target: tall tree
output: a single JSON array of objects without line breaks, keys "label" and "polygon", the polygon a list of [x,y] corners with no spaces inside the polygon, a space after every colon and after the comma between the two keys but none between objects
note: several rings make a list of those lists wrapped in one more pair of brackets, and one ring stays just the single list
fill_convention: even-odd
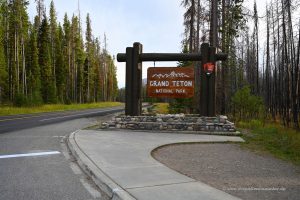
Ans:
[{"label": "tall tree", "polygon": [[51,44],[49,38],[50,38],[49,29],[49,24],[46,16],[44,16],[41,25],[39,32],[40,47],[39,50],[39,63],[41,71],[42,85],[42,96],[45,103],[54,103],[56,102],[56,98],[54,80],[53,71],[51,68],[50,47]]},{"label": "tall tree", "polygon": [[58,28],[58,32],[56,40],[56,48],[55,52],[56,64],[56,82],[57,94],[59,102],[64,103],[66,103],[66,97],[67,77],[67,63],[65,62],[64,49],[64,36],[63,29],[59,23]]},{"label": "tall tree", "polygon": [[37,33],[34,27],[32,27],[31,30],[27,50],[27,71],[28,77],[28,97],[30,101],[36,104],[42,103],[41,90],[41,74],[40,70],[38,53],[37,40]]},{"label": "tall tree", "polygon": [[9,67],[10,85],[10,94],[12,101],[16,94],[26,95],[26,70],[25,65],[26,67],[25,50],[25,42],[28,37],[28,23],[29,25],[28,19],[27,8],[28,2],[24,0],[15,0],[9,2],[8,7],[8,13],[9,11],[8,20],[9,25],[8,30],[9,30],[8,37],[8,44],[7,48],[9,49],[9,57],[10,63]]},{"label": "tall tree", "polygon": [[195,21],[196,7],[195,0],[183,0],[182,3],[183,7],[184,7],[187,9],[184,15],[185,34],[188,35],[187,39],[189,46],[189,52],[194,52],[195,36],[196,31],[195,28]]},{"label": "tall tree", "polygon": [[72,87],[72,98],[74,102],[82,102],[83,81],[82,75],[84,62],[85,58],[84,50],[83,41],[81,33],[80,24],[79,20],[77,16],[73,16],[72,18],[71,29],[71,48],[72,46],[71,53],[71,67]]},{"label": "tall tree", "polygon": [[254,88],[255,88],[255,93],[258,95],[260,93],[259,80],[259,44],[258,31],[259,33],[258,26],[258,16],[256,0],[254,2],[254,17],[253,15],[254,21],[254,28],[253,37],[255,42],[256,48],[255,46],[256,52],[256,61],[255,59],[256,67],[256,84]]},{"label": "tall tree", "polygon": [[[6,98],[7,82],[8,74],[6,65],[5,50],[5,40],[1,39],[0,42],[0,105]],[[5,38],[6,16],[6,3],[2,2],[0,2],[1,3],[0,8],[0,25],[1,23],[0,30],[0,38]]]},{"label": "tall tree", "polygon": [[71,23],[66,14],[62,26],[58,23],[54,5],[54,1],[51,1],[49,12],[49,17],[47,18],[44,4],[44,0],[34,0],[37,4],[37,12],[32,25],[29,21],[27,10],[28,0],[0,0],[0,103],[7,101],[14,101],[20,105],[20,100],[25,100],[24,103],[30,102],[35,103],[56,103],[57,101],[65,103],[78,102],[80,103],[104,100],[114,100],[117,86],[116,73],[114,62],[107,49],[107,42],[105,34],[105,38],[103,51],[100,47],[99,38],[93,39],[90,15],[87,16],[87,30],[84,44],[81,27],[80,16],[73,15]]},{"label": "tall tree", "polygon": [[217,99],[220,99],[219,106],[220,107],[216,109],[222,114],[229,112],[230,108],[230,96],[234,93],[233,88],[231,84],[233,83],[234,77],[230,77],[236,69],[230,64],[236,62],[235,47],[235,37],[239,36],[239,31],[243,29],[245,25],[245,21],[244,17],[242,13],[242,6],[243,0],[239,0],[233,1],[222,0],[221,4],[222,8],[221,10],[222,18],[222,25],[220,26],[221,38],[221,48],[223,52],[228,54],[228,60],[223,62],[219,65],[221,73],[217,73],[217,80],[220,80],[221,84],[218,88],[217,95]]},{"label": "tall tree", "polygon": [[92,35],[91,22],[90,17],[88,12],[86,19],[86,46],[86,51],[87,55],[86,62],[85,67],[86,65],[85,72],[85,78],[86,88],[86,101],[89,102],[90,100],[90,77],[91,69],[90,71],[92,60]]},{"label": "tall tree", "polygon": [[57,58],[56,57],[57,53],[56,52],[57,48],[56,44],[57,40],[57,20],[55,8],[53,0],[52,0],[50,4],[50,11],[49,15],[50,15],[49,19],[50,25],[50,53],[51,65],[54,82],[54,88],[56,91],[56,62]]},{"label": "tall tree", "polygon": [[66,13],[64,17],[63,30],[64,34],[63,43],[64,61],[66,68],[67,71],[67,75],[66,80],[67,78],[66,85],[66,102],[70,102],[71,100],[72,93],[70,92],[72,91],[71,88],[72,79],[71,72],[71,36],[71,25],[67,15]]},{"label": "tall tree", "polygon": [[40,26],[43,16],[45,16],[45,9],[44,0],[35,0],[36,4],[37,2],[37,8],[36,6],[37,12],[37,18],[38,26]]}]

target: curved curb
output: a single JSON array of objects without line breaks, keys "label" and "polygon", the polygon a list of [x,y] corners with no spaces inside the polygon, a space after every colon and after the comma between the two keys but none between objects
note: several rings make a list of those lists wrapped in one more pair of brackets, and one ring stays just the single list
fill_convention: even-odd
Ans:
[{"label": "curved curb", "polygon": [[100,189],[102,191],[111,199],[114,200],[136,200],[136,198],[132,197],[127,191],[122,188],[116,183],[100,169],[93,163],[90,159],[80,148],[77,144],[75,138],[76,133],[80,130],[78,130],[70,134],[67,139],[67,145],[72,154],[75,158],[77,163],[87,176],[89,176]]}]

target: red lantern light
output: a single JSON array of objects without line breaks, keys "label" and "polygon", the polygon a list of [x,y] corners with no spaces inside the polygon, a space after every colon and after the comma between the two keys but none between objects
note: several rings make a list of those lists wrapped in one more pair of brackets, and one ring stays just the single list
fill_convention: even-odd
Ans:
[{"label": "red lantern light", "polygon": [[204,72],[208,75],[209,75],[214,72],[215,66],[215,64],[210,62],[209,63],[205,63],[204,66]]}]

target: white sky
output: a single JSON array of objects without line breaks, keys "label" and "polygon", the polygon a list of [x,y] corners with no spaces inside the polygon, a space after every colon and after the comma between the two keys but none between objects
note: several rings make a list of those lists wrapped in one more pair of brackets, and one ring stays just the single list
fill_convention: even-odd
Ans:
[{"label": "white sky", "polygon": [[[85,29],[85,19],[88,12],[92,22],[93,36],[100,37],[102,42],[105,31],[108,41],[108,50],[111,54],[116,56],[117,53],[125,53],[126,47],[131,46],[135,42],[141,42],[144,48],[143,51],[146,52],[176,53],[181,51],[182,34],[184,30],[183,23],[183,16],[184,10],[180,5],[181,0],[80,0],[81,19],[83,29]],[[58,21],[62,22],[66,12],[70,19],[73,13],[78,14],[78,0],[54,0],[54,2],[58,17]],[[120,88],[125,86],[125,63],[118,63],[116,60],[118,84]],[[266,2],[270,2],[270,0],[257,0],[258,10],[259,17],[265,15]],[[28,10],[31,21],[36,14],[36,5],[33,0],[29,0],[30,4]],[[151,62],[143,62],[143,78],[146,78],[147,68],[155,64]],[[253,11],[253,4],[254,0],[245,0],[244,6]],[[165,62],[163,63],[155,63],[156,66],[176,66],[176,62]],[[51,0],[44,0],[48,13]],[[261,23],[261,35],[265,32],[265,28]]]}]

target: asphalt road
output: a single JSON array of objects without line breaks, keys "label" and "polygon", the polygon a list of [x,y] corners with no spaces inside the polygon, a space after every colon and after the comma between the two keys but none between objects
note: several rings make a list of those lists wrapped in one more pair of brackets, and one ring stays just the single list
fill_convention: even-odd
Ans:
[{"label": "asphalt road", "polygon": [[76,130],[80,129],[95,123],[97,119],[102,118],[97,116],[105,115],[114,111],[107,109],[96,109],[77,112],[57,113],[25,116],[25,115],[6,117],[1,117],[0,122],[0,155],[0,200],[81,200],[106,199],[87,177],[80,170],[74,160],[69,154],[66,146],[63,141],[65,136]]},{"label": "asphalt road", "polygon": [[0,134],[2,133],[9,132],[17,130],[25,129],[26,128],[30,128],[43,125],[56,123],[69,120],[86,117],[101,116],[118,111],[122,111],[124,107],[114,107],[114,108],[92,109],[91,109],[76,111],[55,112],[51,113],[42,113],[38,114],[22,115],[0,116]]}]

